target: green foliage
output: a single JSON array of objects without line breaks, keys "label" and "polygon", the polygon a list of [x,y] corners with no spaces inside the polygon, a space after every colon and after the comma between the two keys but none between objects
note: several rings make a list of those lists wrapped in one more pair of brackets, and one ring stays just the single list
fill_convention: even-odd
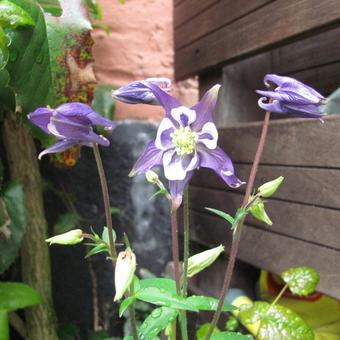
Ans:
[{"label": "green foliage", "polygon": [[54,16],[60,16],[62,13],[62,9],[58,0],[37,0],[37,1],[43,9],[45,12],[49,13]]},{"label": "green foliage", "polygon": [[264,302],[255,302],[254,304],[241,306],[239,315],[240,319],[243,324],[252,324],[260,322],[260,327],[258,331],[257,339],[262,340],[272,339],[279,340],[314,340],[314,334],[311,328],[295,313],[289,309],[279,305],[272,306],[268,303]]},{"label": "green foliage", "polygon": [[119,315],[121,318],[124,312],[125,312],[128,307],[136,301],[136,298],[134,296],[130,297],[132,296],[128,297],[121,302],[119,309]]},{"label": "green foliage", "polygon": [[259,220],[271,226],[272,224],[272,222],[267,214],[265,210],[264,202],[260,199],[256,199],[256,200],[251,206],[249,209],[252,216],[258,220]]},{"label": "green foliage", "polygon": [[6,0],[0,0],[0,26],[4,28],[11,28],[15,29],[19,27],[26,26],[34,26],[35,24],[33,19],[29,13],[19,6],[17,5],[15,0],[10,1]]},{"label": "green foliage", "polygon": [[41,297],[34,289],[27,285],[22,283],[8,282],[0,282],[0,310],[4,310],[8,312],[15,311],[15,310],[38,304],[42,303]]},{"label": "green foliage", "polygon": [[140,339],[153,339],[163,330],[175,319],[178,314],[178,311],[172,308],[166,307],[161,307],[154,309],[151,313],[145,320],[139,329],[139,334]]},{"label": "green foliage", "polygon": [[1,251],[0,262],[0,273],[4,272],[11,264],[15,259],[18,253],[24,232],[26,221],[24,201],[24,193],[22,187],[18,184],[11,182],[4,190],[0,198],[1,223],[0,230],[3,237],[0,237],[0,247]]},{"label": "green foliage", "polygon": [[111,120],[114,120],[115,107],[115,103],[113,99],[112,100],[111,92],[116,89],[115,87],[109,84],[99,84],[95,87],[94,92],[94,97],[92,103],[92,108],[103,116]]},{"label": "green foliage", "polygon": [[80,222],[81,220],[80,216],[77,213],[70,212],[59,215],[57,221],[53,227],[53,234],[55,235],[67,232],[68,231],[75,228]]},{"label": "green foliage", "polygon": [[[196,332],[196,336],[197,340],[205,340],[207,334],[210,327],[210,323],[205,323],[201,325]],[[220,333],[220,331],[216,326],[213,331],[212,336],[214,336],[216,334]]]},{"label": "green foliage", "polygon": [[[104,227],[103,230],[101,237],[92,230],[93,238],[94,243],[86,244],[92,246],[94,247],[86,254],[85,258],[95,255],[102,252],[106,252],[110,254],[109,237],[109,232],[107,227]],[[114,230],[113,231],[113,240],[115,243],[116,239],[116,234]]]},{"label": "green foliage", "polygon": [[205,209],[219,216],[224,219],[232,225],[233,225],[235,221],[233,217],[230,215],[222,211],[217,209],[211,208],[206,207]]},{"label": "green foliage", "polygon": [[[245,335],[241,333],[237,332],[221,332],[216,334],[211,337],[211,340],[249,340],[254,338],[250,335]],[[268,338],[265,340],[273,339],[275,338]]]},{"label": "green foliage", "polygon": [[326,114],[340,114],[340,88],[339,88],[335,91],[328,97],[326,105],[321,106],[322,112]]},{"label": "green foliage", "polygon": [[[205,296],[191,296],[186,299],[187,303],[188,302],[197,309],[200,310],[208,311],[212,311],[216,310],[218,304],[218,300],[214,298]],[[232,311],[236,309],[237,308],[227,303],[223,303],[222,311],[227,312]]]},{"label": "green foliage", "polygon": [[314,292],[317,286],[320,279],[320,276],[318,272],[312,268],[304,266],[300,266],[302,267],[291,268],[281,273],[281,277],[288,286],[292,293],[301,296],[306,296]]},{"label": "green foliage", "polygon": [[282,176],[280,176],[274,180],[267,182],[262,185],[258,188],[258,193],[259,193],[261,197],[267,198],[272,196],[275,193],[282,183],[284,179],[284,177]]},{"label": "green foliage", "polygon": [[234,332],[235,331],[239,328],[240,324],[238,318],[233,315],[229,315],[229,317],[225,325],[225,329],[228,331]]},{"label": "green foliage", "polygon": [[4,30],[3,30],[0,25],[0,70],[2,70],[6,65],[8,61],[9,57],[9,51],[8,49],[9,41],[6,35]]},{"label": "green foliage", "polygon": [[102,9],[100,5],[98,4],[96,0],[83,0],[87,7],[88,8],[91,19],[97,20],[101,20],[102,18]]}]

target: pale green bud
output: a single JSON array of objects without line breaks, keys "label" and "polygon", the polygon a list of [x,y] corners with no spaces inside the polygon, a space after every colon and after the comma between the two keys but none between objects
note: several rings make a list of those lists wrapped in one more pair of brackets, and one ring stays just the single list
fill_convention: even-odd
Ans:
[{"label": "pale green bud", "polygon": [[257,202],[252,205],[250,209],[250,213],[257,219],[271,226],[272,224],[272,222],[267,214],[265,210],[263,201],[262,200],[258,200]]},{"label": "pale green bud", "polygon": [[197,254],[193,256],[188,259],[188,277],[191,277],[203,270],[212,264],[224,250],[224,246],[221,245],[219,246],[211,249]]},{"label": "pale green bud", "polygon": [[45,241],[49,243],[49,245],[55,244],[68,245],[74,245],[79,243],[83,241],[83,233],[81,229],[77,229],[58,235],[52,237],[45,240]]},{"label": "pale green bud", "polygon": [[129,247],[124,251],[119,253],[117,258],[115,270],[115,287],[116,293],[113,301],[119,301],[123,296],[130,286],[132,282],[136,268],[136,256]]},{"label": "pale green bud", "polygon": [[148,170],[145,174],[145,176],[148,182],[152,184],[158,184],[159,180],[159,176],[154,171],[150,170]]},{"label": "pale green bud", "polygon": [[276,191],[279,187],[284,179],[283,175],[273,180],[266,183],[265,183],[258,188],[258,192],[261,196],[266,198],[272,196]]}]

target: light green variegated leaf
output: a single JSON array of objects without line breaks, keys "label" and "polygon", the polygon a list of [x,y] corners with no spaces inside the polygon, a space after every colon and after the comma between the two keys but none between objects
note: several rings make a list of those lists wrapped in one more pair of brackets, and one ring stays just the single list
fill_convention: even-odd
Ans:
[{"label": "light green variegated leaf", "polygon": [[[248,340],[255,339],[250,335],[245,335],[241,333],[237,332],[221,332],[214,334],[211,338],[211,340]],[[266,339],[269,340],[269,339],[270,338]],[[274,339],[273,337],[272,339]]]},{"label": "light green variegated leaf", "polygon": [[22,283],[6,282],[0,282],[0,310],[5,310],[9,312],[12,311],[34,305],[39,304],[42,302],[40,295],[34,289],[27,285]]},{"label": "light green variegated leaf", "polygon": [[[186,299],[187,303],[188,302],[193,306],[199,310],[212,311],[216,310],[218,304],[218,300],[212,297],[204,296],[191,296]],[[222,311],[226,312],[228,311],[232,311],[236,309],[234,306],[227,303],[223,303]]]},{"label": "light green variegated leaf", "polygon": [[0,237],[0,247],[1,251],[0,262],[0,273],[4,272],[12,263],[14,261],[18,254],[25,229],[26,220],[24,202],[24,193],[22,187],[18,184],[11,182],[7,187],[2,194],[0,201],[0,208],[3,216],[2,220],[1,231],[2,237]]},{"label": "light green variegated leaf", "polygon": [[290,291],[294,294],[301,296],[307,296],[315,291],[320,279],[320,276],[318,272],[312,268],[304,266],[300,266],[302,267],[291,268],[281,273],[281,277],[286,284],[288,284]]},{"label": "light green variegated leaf", "polygon": [[260,321],[260,327],[258,331],[257,339],[262,340],[272,339],[279,340],[314,340],[314,332],[298,315],[291,310],[282,306],[278,305],[271,306],[269,303],[263,302],[255,302],[254,304],[241,306],[239,316],[242,324],[254,324]]},{"label": "light green variegated leaf", "polygon": [[153,339],[163,330],[177,317],[178,311],[172,308],[166,307],[161,307],[153,310],[151,314],[147,317],[139,329],[139,335],[138,333],[140,339]]},{"label": "light green variegated leaf", "polygon": [[0,0],[0,26],[6,28],[11,28],[15,29],[21,26],[34,26],[34,21],[28,11],[26,11],[15,3],[15,0],[10,1],[6,0]]}]

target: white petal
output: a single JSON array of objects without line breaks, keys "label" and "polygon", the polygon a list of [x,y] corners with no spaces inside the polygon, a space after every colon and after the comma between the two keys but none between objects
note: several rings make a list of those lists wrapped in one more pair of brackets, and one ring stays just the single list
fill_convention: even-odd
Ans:
[{"label": "white petal", "polygon": [[186,177],[187,170],[183,168],[182,162],[180,156],[176,154],[176,152],[173,148],[172,150],[166,151],[163,156],[163,161],[164,171],[165,177],[169,180],[182,180]]},{"label": "white petal", "polygon": [[180,125],[184,126],[182,121],[181,120],[181,115],[185,115],[187,117],[188,121],[188,125],[192,124],[196,119],[196,111],[188,108],[184,106],[180,106],[171,110],[171,115]]},{"label": "white petal", "polygon": [[65,138],[65,136],[61,135],[58,131],[54,122],[53,118],[52,116],[48,125],[47,124],[47,129],[56,137],[61,138]]},{"label": "white petal", "polygon": [[[161,122],[159,126],[157,131],[157,135],[155,141],[155,147],[161,150],[165,150],[169,149],[170,144],[162,144],[161,136],[163,132],[171,128],[174,129],[175,129],[174,125],[173,124],[169,118],[164,118]],[[171,143],[171,140],[169,140],[169,143]]]},{"label": "white petal", "polygon": [[212,150],[216,148],[217,146],[218,136],[218,132],[214,123],[210,122],[209,122],[205,124],[204,124],[201,131],[199,132],[199,136],[206,134],[208,134],[212,137],[210,138],[199,138],[198,142],[199,142],[203,143],[206,147]]}]

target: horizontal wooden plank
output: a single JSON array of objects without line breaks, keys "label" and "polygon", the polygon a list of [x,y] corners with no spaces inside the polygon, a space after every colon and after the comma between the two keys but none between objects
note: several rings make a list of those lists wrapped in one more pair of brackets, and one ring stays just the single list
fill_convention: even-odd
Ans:
[{"label": "horizontal wooden plank", "polygon": [[[266,210],[273,222],[272,226],[268,227],[263,223],[250,216],[247,217],[248,224],[254,225],[268,231],[277,233],[323,246],[325,246],[340,250],[339,226],[340,216],[340,210],[336,210],[324,208],[309,206],[302,204],[271,199],[266,203]],[[218,209],[234,215],[238,207],[240,207],[243,199],[243,194],[234,192],[223,191],[191,186],[190,189],[190,206],[193,210],[210,213],[203,208],[210,207]]]},{"label": "horizontal wooden plank", "polygon": [[175,4],[174,13],[174,26],[175,28],[180,26],[187,22],[191,19],[215,4],[222,1],[220,0],[203,0],[205,1],[197,0],[176,0]]},{"label": "horizontal wooden plank", "polygon": [[[304,265],[314,267],[320,274],[321,278],[318,290],[339,299],[340,297],[340,287],[338,283],[340,279],[340,252],[332,249],[322,247],[299,240],[294,239],[286,236],[274,234],[265,230],[255,228],[250,226],[246,226],[242,236],[238,256],[238,258],[246,262],[255,266],[278,274],[287,268]],[[226,244],[226,251],[230,248],[231,233],[221,219],[201,213],[191,212],[190,216],[191,220],[191,239],[210,247],[223,243]]]},{"label": "horizontal wooden plank", "polygon": [[[184,8],[179,8],[175,10],[175,49],[178,50],[217,29],[228,24],[266,4],[273,0],[240,0],[236,1],[232,0],[217,1],[210,1],[211,4],[205,4],[209,1],[203,1],[191,0],[190,9],[188,7],[190,1],[186,1],[186,20],[181,20],[184,15]],[[196,9],[202,7],[204,3],[206,7],[205,10],[190,19],[189,14],[193,15],[191,9]]]},{"label": "horizontal wooden plank", "polygon": [[175,56],[175,70],[177,79],[182,79],[201,72],[206,69],[256,52],[275,45],[282,44],[290,39],[295,39],[299,36],[309,34],[323,27],[334,25],[340,22],[340,7],[337,0],[325,0],[321,2],[317,0],[287,0],[285,1],[275,1],[240,19],[211,33],[183,48],[176,51]]},{"label": "horizontal wooden plank", "polygon": [[[279,199],[289,201],[310,205],[314,205],[336,209],[340,209],[340,169],[307,168],[287,167],[281,166],[261,165],[258,170],[255,185],[257,187],[264,183],[280,176],[284,176],[284,181],[280,188],[275,194],[275,199]],[[211,170],[202,168],[196,173],[191,182],[196,186],[226,191],[227,190],[235,192],[226,185],[224,181]],[[237,176],[243,181],[247,181],[251,169],[251,165],[243,164],[234,164]],[[241,186],[236,192],[243,193],[245,190],[245,186]]]},{"label": "horizontal wooden plank", "polygon": [[[340,157],[338,157],[340,146],[340,138],[335,138],[338,136],[340,128],[340,116],[330,116],[325,118],[323,124],[319,120],[303,119],[286,119],[271,121],[266,142],[261,160],[262,164],[301,166],[317,167],[336,168],[340,168]],[[262,122],[253,122],[235,125],[231,127],[220,129],[219,136],[219,144],[229,155],[234,162],[247,163],[252,163],[255,153],[262,126]]]}]

